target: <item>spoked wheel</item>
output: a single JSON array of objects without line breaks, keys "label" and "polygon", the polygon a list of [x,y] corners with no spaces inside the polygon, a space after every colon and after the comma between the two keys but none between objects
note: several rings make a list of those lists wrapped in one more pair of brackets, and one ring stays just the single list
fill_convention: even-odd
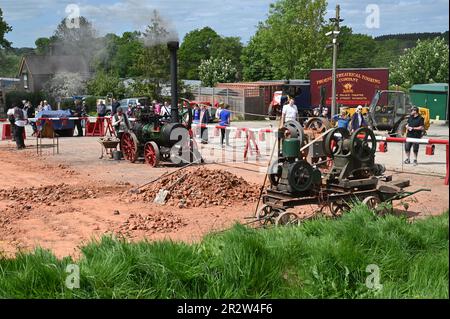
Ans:
[{"label": "spoked wheel", "polygon": [[350,209],[350,207],[346,202],[342,201],[338,201],[334,202],[331,202],[329,206],[331,213],[334,217],[338,217],[343,215],[342,214]]},{"label": "spoked wheel", "polygon": [[155,142],[151,141],[146,143],[144,149],[144,154],[145,162],[150,165],[150,166],[155,167],[159,164],[160,155],[159,148]]},{"label": "spoked wheel", "polygon": [[327,118],[320,117],[313,117],[308,120],[305,124],[305,129],[308,129],[313,131],[316,133],[323,133],[330,128],[331,128],[331,125]]},{"label": "spoked wheel", "polygon": [[374,211],[377,215],[381,215],[382,216],[386,214],[390,211],[388,203],[381,202],[381,201],[378,196],[369,196],[363,199],[362,203],[364,204],[370,209]]},{"label": "spoked wheel", "polygon": [[334,157],[335,154],[341,153],[341,155],[347,155],[347,153],[343,153],[344,147],[344,142],[350,135],[350,134],[347,129],[343,128],[335,128],[326,135],[325,140],[323,146],[324,152],[327,156]]},{"label": "spoked wheel", "polygon": [[278,159],[277,161],[273,162],[269,170],[268,176],[269,178],[269,180],[272,186],[276,186],[278,185],[282,175],[282,164]]},{"label": "spoked wheel", "polygon": [[259,222],[260,225],[263,226],[269,225],[273,225],[275,222],[276,216],[277,218],[279,214],[279,210],[275,209],[268,205],[265,205],[259,209],[255,216]]},{"label": "spoked wheel", "polygon": [[138,141],[136,135],[132,132],[125,132],[122,136],[122,138],[120,142],[122,153],[123,151],[124,158],[132,163],[134,163],[138,158]]},{"label": "spoked wheel", "polygon": [[285,213],[281,213],[275,220],[275,224],[278,226],[285,225],[299,225],[300,223],[300,221],[299,216],[292,212],[283,212]]},{"label": "spoked wheel", "polygon": [[351,137],[351,148],[353,157],[358,160],[363,161],[367,161],[375,154],[376,150],[377,141],[373,131],[367,128],[360,128],[353,133]]}]

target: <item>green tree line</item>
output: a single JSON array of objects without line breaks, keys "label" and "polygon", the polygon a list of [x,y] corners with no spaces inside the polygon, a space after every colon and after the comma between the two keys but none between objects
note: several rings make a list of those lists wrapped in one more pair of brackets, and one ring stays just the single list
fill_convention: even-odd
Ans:
[{"label": "green tree line", "polygon": [[[259,23],[255,33],[245,45],[239,37],[224,37],[209,27],[193,30],[186,34],[180,45],[179,56],[179,66],[180,78],[191,80],[202,80],[205,85],[213,85],[220,81],[251,81],[281,79],[308,79],[311,68],[330,68],[332,63],[331,58],[330,38],[325,35],[332,27],[325,18],[327,7],[327,0],[278,0],[271,5],[266,20]],[[121,79],[133,79],[128,89],[139,95],[160,96],[162,87],[169,80],[169,57],[167,48],[161,44],[150,47],[145,45],[145,38],[161,29],[161,21],[156,10],[152,15],[144,32],[134,31],[126,32],[121,35],[111,34],[99,37],[91,23],[86,18],[81,18],[81,27],[77,29],[67,29],[63,20],[50,38],[38,38],[35,43],[36,48],[13,49],[4,35],[12,29],[2,18],[0,9],[0,76],[16,76],[21,58],[24,54],[48,54],[52,51],[61,54],[79,54],[87,58],[96,76],[87,86],[90,94],[104,95],[112,91],[120,95],[128,93],[122,83]],[[414,82],[418,77],[405,79],[398,76],[400,68],[405,70],[405,61],[421,61],[423,67],[430,65],[445,64],[445,59],[441,57],[429,64],[427,52],[421,54],[426,60],[403,58],[420,43],[430,43],[436,39],[441,39],[442,50],[438,50],[439,54],[448,50],[448,32],[399,34],[374,37],[368,35],[355,33],[350,27],[343,25],[339,37],[338,58],[337,67],[345,68],[390,67],[394,75],[391,80],[397,85]],[[448,81],[448,76],[433,74],[433,69],[422,71],[425,76],[419,78],[424,81]],[[430,45],[423,47],[432,50]]]}]

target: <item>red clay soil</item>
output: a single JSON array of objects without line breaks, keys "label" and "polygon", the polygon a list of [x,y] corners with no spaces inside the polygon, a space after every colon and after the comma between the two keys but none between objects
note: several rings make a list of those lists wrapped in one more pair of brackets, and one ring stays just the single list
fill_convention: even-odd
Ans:
[{"label": "red clay soil", "polygon": [[[83,244],[104,234],[116,234],[131,240],[151,240],[168,239],[177,241],[194,242],[199,241],[205,234],[230,227],[237,221],[244,223],[248,221],[247,217],[252,216],[264,175],[253,172],[255,168],[245,164],[235,168],[226,168],[215,165],[207,166],[210,169],[192,170],[183,182],[173,188],[167,205],[154,204],[153,199],[158,189],[168,186],[185,173],[177,173],[147,188],[138,194],[128,192],[136,186],[125,180],[119,183],[101,181],[79,169],[75,172],[68,164],[58,164],[54,159],[47,161],[45,157],[39,157],[5,148],[0,150],[0,251],[9,257],[21,250],[29,251],[38,246],[52,250],[57,257],[72,256],[77,257]],[[444,186],[442,178],[416,175],[412,176],[399,173],[398,178],[411,178],[412,189],[430,187],[433,191],[429,193],[420,193],[404,201],[407,205],[399,203],[396,207],[400,213],[405,213],[414,218],[430,215],[437,215],[448,209],[448,186]],[[311,206],[303,209],[303,213],[313,212],[317,207]],[[138,165],[130,165],[130,169],[143,169]],[[101,170],[102,166],[100,161],[94,164]]]}]

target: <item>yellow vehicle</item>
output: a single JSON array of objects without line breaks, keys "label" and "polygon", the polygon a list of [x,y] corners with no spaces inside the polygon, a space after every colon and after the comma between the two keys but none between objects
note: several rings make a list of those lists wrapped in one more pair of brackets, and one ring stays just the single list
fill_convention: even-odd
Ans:
[{"label": "yellow vehicle", "polygon": [[[382,91],[377,91],[368,108],[367,118],[370,127],[375,130],[387,130],[391,136],[401,137],[405,136],[406,132],[407,119],[410,115],[410,111],[413,106],[410,101],[409,97],[406,93],[401,91],[384,90]],[[430,118],[429,109],[418,106],[420,115],[424,118],[425,132],[429,129],[430,123]]]}]

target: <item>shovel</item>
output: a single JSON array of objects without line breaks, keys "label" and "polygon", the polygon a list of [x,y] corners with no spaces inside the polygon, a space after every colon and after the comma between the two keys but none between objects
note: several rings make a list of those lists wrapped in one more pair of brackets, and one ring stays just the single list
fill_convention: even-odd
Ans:
[{"label": "shovel", "polygon": [[162,205],[165,203],[167,197],[170,193],[170,191],[174,186],[180,182],[186,177],[187,173],[183,175],[165,189],[160,189],[156,196],[155,195],[154,203],[156,203]]}]

